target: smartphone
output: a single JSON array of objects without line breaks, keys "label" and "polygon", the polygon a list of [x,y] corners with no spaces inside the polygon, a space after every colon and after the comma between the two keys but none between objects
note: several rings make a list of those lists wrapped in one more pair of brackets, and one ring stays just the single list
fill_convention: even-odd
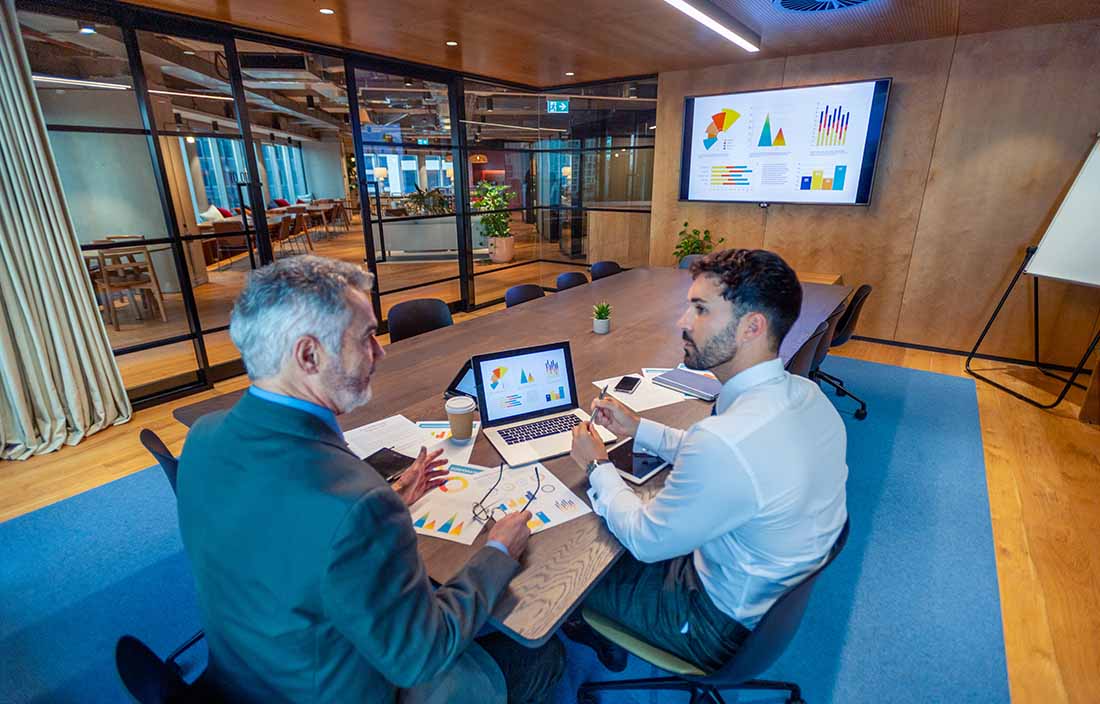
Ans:
[{"label": "smartphone", "polygon": [[623,376],[613,389],[617,392],[626,393],[633,393],[642,380],[638,377],[628,375],[627,376]]}]

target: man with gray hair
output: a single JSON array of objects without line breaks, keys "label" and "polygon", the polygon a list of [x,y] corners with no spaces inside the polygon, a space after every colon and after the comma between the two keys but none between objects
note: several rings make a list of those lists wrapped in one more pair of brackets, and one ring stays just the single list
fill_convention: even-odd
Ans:
[{"label": "man with gray hair", "polygon": [[433,589],[417,551],[408,506],[443,482],[445,460],[424,450],[392,486],[348,449],[335,417],[370,401],[372,374],[385,353],[375,336],[377,323],[370,301],[371,275],[348,263],[312,256],[288,258],[253,272],[232,313],[230,331],[253,384],[232,409],[202,417],[190,431],[180,460],[178,487],[179,520],[184,544],[193,568],[210,655],[206,680],[226,700],[249,702],[544,702],[564,669],[563,647],[556,638],[537,650],[527,650],[498,633],[474,640],[518,567],[529,536],[529,512],[508,515],[491,527],[487,543],[450,582]]}]

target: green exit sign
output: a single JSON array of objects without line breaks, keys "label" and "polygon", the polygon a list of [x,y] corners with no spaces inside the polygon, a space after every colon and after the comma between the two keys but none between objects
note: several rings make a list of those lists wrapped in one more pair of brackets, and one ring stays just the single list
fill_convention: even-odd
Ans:
[{"label": "green exit sign", "polygon": [[547,113],[569,113],[569,99],[557,100],[547,99]]}]

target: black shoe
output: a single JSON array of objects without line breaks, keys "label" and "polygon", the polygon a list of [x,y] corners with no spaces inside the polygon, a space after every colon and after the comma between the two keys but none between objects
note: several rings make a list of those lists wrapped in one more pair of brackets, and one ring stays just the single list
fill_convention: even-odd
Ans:
[{"label": "black shoe", "polygon": [[563,632],[573,641],[587,646],[594,650],[601,664],[608,670],[615,673],[622,672],[627,667],[628,653],[624,648],[613,643],[598,633],[580,616],[573,616],[562,625]]}]

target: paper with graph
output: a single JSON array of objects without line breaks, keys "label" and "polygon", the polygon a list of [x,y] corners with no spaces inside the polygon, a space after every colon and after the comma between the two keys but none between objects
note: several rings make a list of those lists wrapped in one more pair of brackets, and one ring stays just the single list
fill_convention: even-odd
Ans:
[{"label": "paper with graph", "polygon": [[[414,529],[419,534],[470,545],[485,525],[474,518],[474,503],[485,497],[483,504],[497,519],[520,509],[534,496],[528,508],[533,514],[528,526],[534,534],[591,512],[590,508],[540,462],[516,468],[505,467],[502,475],[497,467],[451,464],[446,484],[424,496],[410,508]],[[501,479],[493,489],[499,475]]]}]

